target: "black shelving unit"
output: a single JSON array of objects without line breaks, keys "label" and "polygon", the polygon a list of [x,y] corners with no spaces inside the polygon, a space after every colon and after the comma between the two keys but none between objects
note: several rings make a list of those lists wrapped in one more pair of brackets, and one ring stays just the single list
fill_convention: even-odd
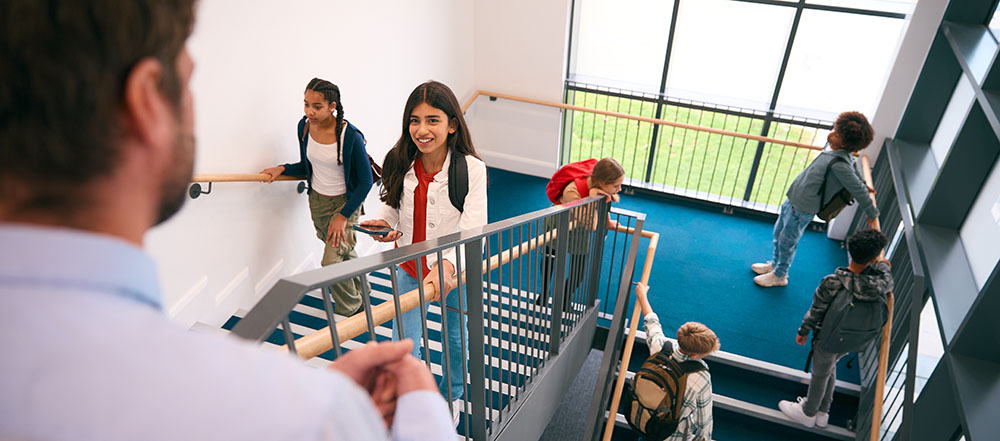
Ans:
[{"label": "black shelving unit", "polygon": [[[987,26],[997,6],[997,0],[951,0],[921,71],[897,133],[887,141],[880,160],[890,159],[896,192],[907,199],[912,223],[911,233],[919,249],[928,292],[937,312],[937,324],[945,353],[923,390],[912,404],[911,426],[900,432],[915,440],[940,440],[945,439],[994,440],[1000,432],[1000,265],[994,262],[992,272],[980,289],[961,236],[961,230],[990,174],[1000,173],[997,165],[1000,149],[1000,47],[996,34]],[[932,150],[931,144],[959,81],[968,81],[974,91],[974,97],[945,156],[939,161]]]}]

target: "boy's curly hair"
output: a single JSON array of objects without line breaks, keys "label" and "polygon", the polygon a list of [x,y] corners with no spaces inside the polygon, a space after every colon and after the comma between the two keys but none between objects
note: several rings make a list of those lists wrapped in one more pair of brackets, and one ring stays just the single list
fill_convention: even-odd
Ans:
[{"label": "boy's curly hair", "polygon": [[834,124],[834,130],[839,136],[841,140],[843,149],[851,153],[859,151],[868,146],[872,141],[874,137],[874,130],[870,123],[862,113],[856,111],[842,112],[836,120]]},{"label": "boy's curly hair", "polygon": [[853,234],[848,240],[848,250],[852,261],[859,264],[866,264],[879,256],[882,251],[888,244],[888,239],[882,232],[872,229],[864,229]]},{"label": "boy's curly hair", "polygon": [[680,327],[677,332],[677,340],[680,347],[681,351],[689,355],[706,355],[717,351],[720,347],[720,343],[715,333],[704,324],[696,322],[687,322]]}]

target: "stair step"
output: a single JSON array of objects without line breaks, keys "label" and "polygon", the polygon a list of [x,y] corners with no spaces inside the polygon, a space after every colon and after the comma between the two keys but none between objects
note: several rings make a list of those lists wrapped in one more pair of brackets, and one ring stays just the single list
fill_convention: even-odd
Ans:
[{"label": "stair step", "polygon": [[[718,351],[704,358],[706,361],[724,364],[746,370],[802,384],[807,386],[812,375],[801,370],[788,367],[722,351]],[[837,379],[835,387],[835,392],[856,397],[860,396],[860,385]],[[636,343],[646,343],[646,335],[644,331],[638,330],[635,337]],[[673,344],[677,344],[676,340],[667,338]]]},{"label": "stair step", "polygon": [[[763,420],[814,433],[836,439],[848,441],[855,439],[855,433],[845,428],[837,426],[831,424],[824,428],[815,427],[807,428],[787,418],[780,410],[763,406],[729,397],[713,393],[713,409],[722,409]],[[619,420],[623,423],[625,428],[629,427],[622,414],[616,414],[616,427]],[[630,371],[626,373],[626,380],[631,380],[635,374]]]}]

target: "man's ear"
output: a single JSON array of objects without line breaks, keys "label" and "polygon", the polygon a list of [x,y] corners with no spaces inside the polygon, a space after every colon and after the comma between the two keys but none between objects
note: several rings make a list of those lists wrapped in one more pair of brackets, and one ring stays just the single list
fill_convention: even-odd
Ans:
[{"label": "man's ear", "polygon": [[131,70],[126,80],[124,91],[123,116],[126,129],[126,136],[131,136],[143,144],[156,146],[171,145],[174,136],[176,122],[172,112],[172,106],[159,87],[163,74],[163,64],[151,57],[140,60]]}]

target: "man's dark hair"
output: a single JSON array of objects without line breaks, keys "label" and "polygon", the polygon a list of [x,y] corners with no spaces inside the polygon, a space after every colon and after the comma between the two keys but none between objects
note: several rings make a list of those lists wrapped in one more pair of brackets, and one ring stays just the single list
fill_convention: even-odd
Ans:
[{"label": "man's dark hair", "polygon": [[176,71],[176,61],[193,27],[195,0],[3,0],[0,4],[0,77],[5,83],[0,90],[0,179],[0,202],[6,209],[69,213],[89,201],[81,200],[80,188],[95,178],[112,172],[121,156],[117,148],[123,132],[119,119],[126,79],[136,64],[145,58],[154,57],[164,65],[160,89],[180,113],[181,84]]},{"label": "man's dark hair", "polygon": [[866,229],[857,232],[848,239],[848,250],[853,262],[860,264],[866,264],[870,262],[878,256],[888,243],[888,239],[884,234],[877,230],[871,229]]},{"label": "man's dark hair", "polygon": [[874,137],[874,130],[870,123],[862,113],[854,111],[840,113],[834,124],[834,129],[840,137],[843,149],[851,153],[859,151],[867,147],[872,141]]}]

